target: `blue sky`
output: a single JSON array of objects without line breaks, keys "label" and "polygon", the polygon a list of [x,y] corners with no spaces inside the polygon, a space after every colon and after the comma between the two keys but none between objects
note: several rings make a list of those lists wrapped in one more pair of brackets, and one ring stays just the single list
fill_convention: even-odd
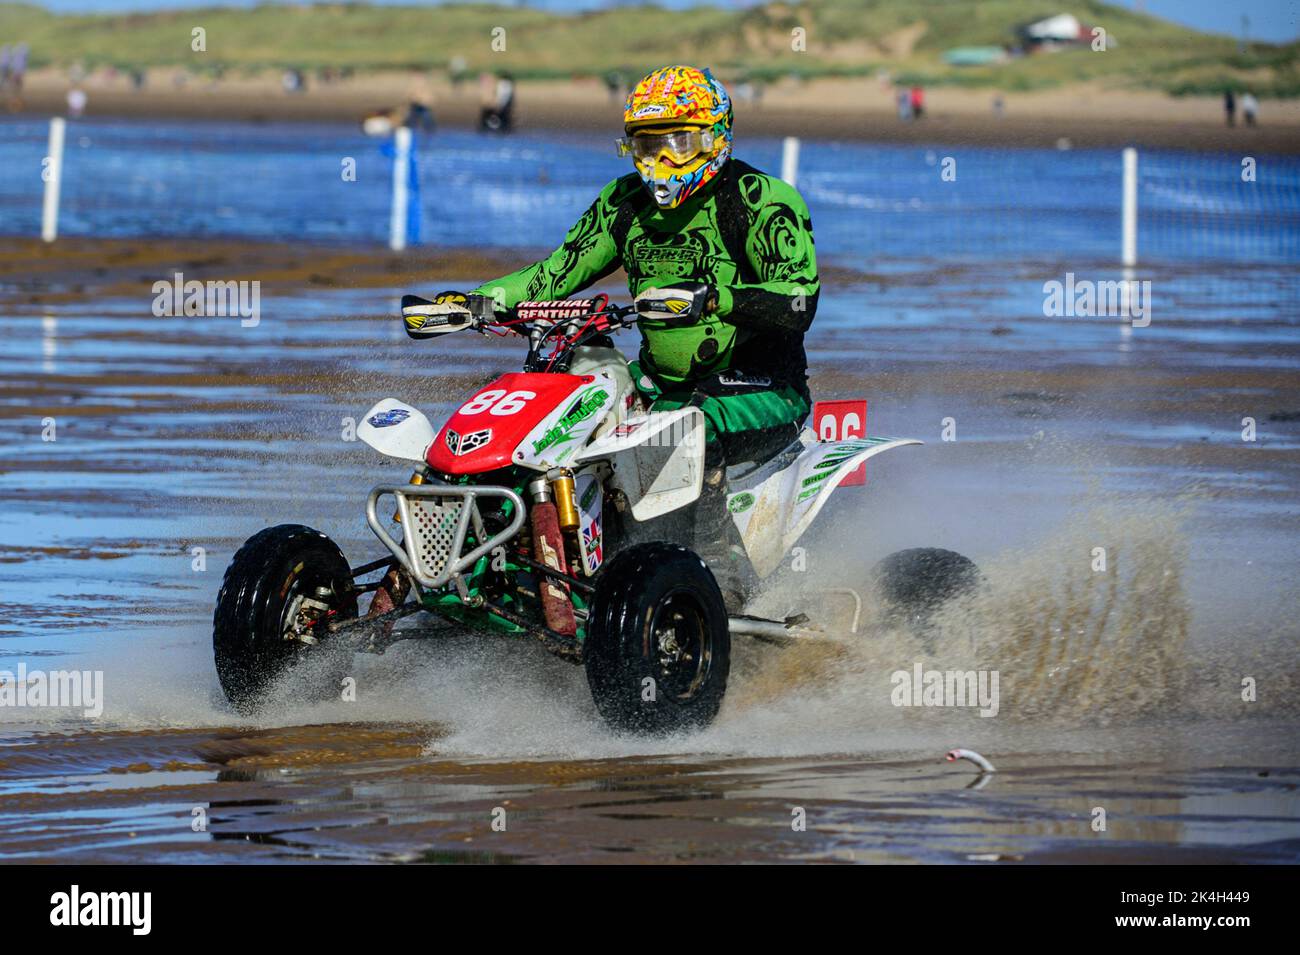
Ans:
[{"label": "blue sky", "polygon": [[[1153,14],[1200,29],[1239,36],[1242,28],[1241,19],[1243,14],[1250,19],[1249,35],[1251,39],[1284,42],[1296,39],[1300,0],[1158,0],[1119,0],[1120,6],[1139,7]],[[252,6],[257,0],[35,0],[49,9],[62,12],[122,12],[200,6]],[[616,5],[620,0],[528,0],[528,5],[552,9],[583,9]],[[747,6],[753,0],[713,0],[716,6]],[[679,7],[692,5],[695,0],[657,0],[662,6]],[[1070,10],[1069,0],[1058,0],[1057,5],[1062,12]],[[396,0],[417,5],[433,5],[434,0],[421,4],[419,0]]]}]

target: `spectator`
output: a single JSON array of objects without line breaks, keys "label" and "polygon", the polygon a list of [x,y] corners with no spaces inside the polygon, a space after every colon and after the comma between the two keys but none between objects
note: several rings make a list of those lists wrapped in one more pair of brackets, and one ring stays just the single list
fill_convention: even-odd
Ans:
[{"label": "spectator", "polygon": [[912,118],[917,119],[923,118],[924,113],[924,93],[921,86],[917,85],[911,88],[910,95],[910,103]]},{"label": "spectator", "polygon": [[908,92],[900,88],[896,94],[896,98],[898,117],[901,121],[909,121],[912,117],[910,99]]},{"label": "spectator", "polygon": [[1224,107],[1227,126],[1231,127],[1235,125],[1235,113],[1236,105],[1234,93],[1231,88],[1226,88],[1224,95]]},{"label": "spectator", "polygon": [[1248,90],[1243,94],[1241,103],[1243,118],[1246,126],[1250,127],[1254,127],[1256,123],[1258,108],[1258,103],[1252,92]]},{"label": "spectator", "polygon": [[481,82],[481,89],[483,104],[480,116],[480,128],[487,131],[508,132],[513,125],[513,108],[515,93],[515,86],[512,76],[507,73],[501,73],[494,82],[485,73]]},{"label": "spectator", "polygon": [[80,119],[84,113],[87,101],[87,94],[78,86],[72,86],[66,95],[68,117],[72,119]]},{"label": "spectator", "polygon": [[306,79],[304,73],[300,70],[295,68],[285,70],[282,75],[281,81],[284,92],[292,94],[303,93],[306,88]]},{"label": "spectator", "polygon": [[21,95],[27,62],[28,48],[27,43],[19,43],[13,49],[10,62],[10,85],[15,96]]}]

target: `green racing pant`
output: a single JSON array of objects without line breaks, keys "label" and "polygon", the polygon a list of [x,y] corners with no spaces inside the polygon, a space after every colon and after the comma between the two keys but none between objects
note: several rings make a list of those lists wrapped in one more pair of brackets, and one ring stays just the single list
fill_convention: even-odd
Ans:
[{"label": "green racing pant", "polygon": [[653,383],[634,367],[634,377],[642,394],[651,404],[651,411],[666,412],[693,405],[699,407],[705,418],[706,436],[706,462],[711,466],[766,459],[791,443],[797,436],[799,427],[808,415],[811,405],[807,389],[790,384],[731,387],[719,382],[718,378],[683,386]]},{"label": "green racing pant", "polygon": [[793,442],[812,405],[806,388],[790,384],[762,382],[734,384],[724,375],[687,385],[663,387],[642,373],[638,362],[632,362],[633,377],[652,411],[665,412],[696,405],[705,417],[705,471],[700,498],[696,501],[690,536],[693,549],[708,564],[722,590],[726,604],[731,611],[738,613],[757,584],[726,506],[725,466],[752,461],[766,461]]}]

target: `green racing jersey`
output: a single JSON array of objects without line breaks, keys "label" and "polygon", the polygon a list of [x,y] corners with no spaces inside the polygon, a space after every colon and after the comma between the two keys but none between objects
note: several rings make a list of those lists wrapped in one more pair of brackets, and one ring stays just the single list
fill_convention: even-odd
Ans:
[{"label": "green racing jersey", "polygon": [[643,318],[638,324],[643,337],[639,365],[663,386],[677,387],[714,374],[733,372],[806,391],[806,357],[802,339],[814,317],[819,290],[811,221],[804,200],[792,186],[733,158],[713,181],[678,209],[662,210],[655,205],[638,175],[632,172],[609,183],[566,236],[563,244],[543,260],[475,289],[476,293],[494,297],[498,307],[511,308],[522,301],[566,299],[623,267],[631,294],[684,281],[707,282],[717,291],[718,309],[697,324],[681,328]]}]

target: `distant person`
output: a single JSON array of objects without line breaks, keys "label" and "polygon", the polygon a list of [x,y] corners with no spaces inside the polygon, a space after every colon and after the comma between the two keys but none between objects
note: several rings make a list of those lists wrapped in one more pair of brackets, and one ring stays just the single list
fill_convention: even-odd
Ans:
[{"label": "distant person", "polygon": [[287,93],[301,93],[305,91],[306,82],[304,74],[299,69],[288,69],[283,72],[282,77],[282,89]]},{"label": "distant person", "polygon": [[13,113],[22,109],[23,103],[21,99],[28,48],[24,42],[11,46],[6,45],[0,51],[0,95],[4,98],[7,109]]},{"label": "distant person", "polygon": [[620,71],[615,70],[605,74],[604,79],[604,84],[608,95],[611,102],[622,102],[626,95],[626,81],[623,75]]},{"label": "distant person", "polygon": [[502,131],[508,131],[513,125],[513,111],[515,99],[515,81],[510,73],[503,73],[500,77],[497,84],[497,109],[502,121]]},{"label": "distant person", "polygon": [[1005,108],[1003,97],[1000,94],[995,96],[992,102],[992,110],[995,118],[1000,119],[1004,116]]},{"label": "distant person", "polygon": [[465,57],[460,55],[456,55],[451,58],[448,65],[448,70],[450,82],[453,89],[458,91],[460,87],[468,75],[468,63]]},{"label": "distant person", "polygon": [[84,90],[78,86],[74,86],[67,92],[66,97],[68,117],[73,119],[77,119],[83,116],[87,102],[87,95]]},{"label": "distant person", "polygon": [[923,117],[925,109],[924,104],[924,92],[921,86],[917,85],[911,88],[910,95],[910,106],[913,119],[919,119]]},{"label": "distant person", "polygon": [[414,130],[432,132],[436,126],[434,114],[435,97],[430,75],[424,71],[413,71],[408,84],[407,95],[408,104],[401,124]]},{"label": "distant person", "polygon": [[496,132],[507,132],[513,127],[513,112],[515,93],[515,86],[513,78],[509,73],[502,73],[493,81],[486,73],[481,79],[481,100],[484,104],[481,109],[480,126],[482,130]]},{"label": "distant person", "polygon": [[896,100],[897,112],[899,120],[904,122],[908,121],[912,118],[911,109],[910,96],[906,90],[899,89],[896,94]]},{"label": "distant person", "polygon": [[403,123],[407,127],[413,130],[428,133],[434,132],[436,128],[436,118],[431,106],[427,103],[416,100],[412,100],[408,105]]},{"label": "distant person", "polygon": [[14,95],[21,95],[27,63],[28,47],[26,43],[19,43],[12,50],[10,65],[10,82]]},{"label": "distant person", "polygon": [[1235,125],[1235,117],[1236,103],[1234,94],[1231,88],[1227,88],[1224,94],[1224,107],[1227,126],[1231,127]]},{"label": "distant person", "polygon": [[1258,103],[1252,92],[1247,90],[1242,97],[1241,104],[1243,118],[1246,126],[1253,127],[1256,125],[1258,109]]}]

